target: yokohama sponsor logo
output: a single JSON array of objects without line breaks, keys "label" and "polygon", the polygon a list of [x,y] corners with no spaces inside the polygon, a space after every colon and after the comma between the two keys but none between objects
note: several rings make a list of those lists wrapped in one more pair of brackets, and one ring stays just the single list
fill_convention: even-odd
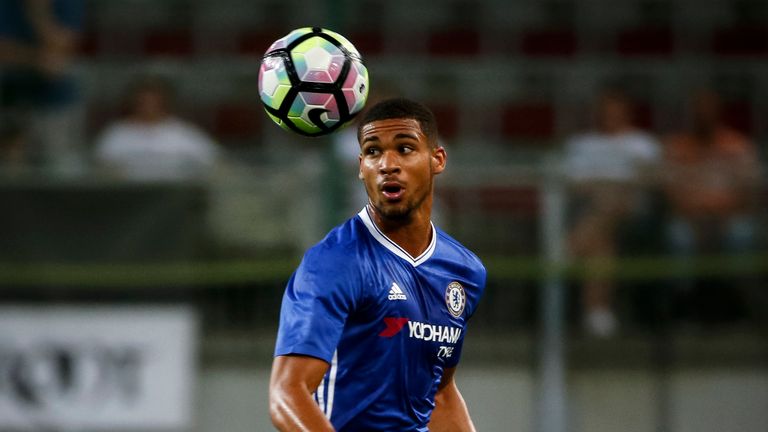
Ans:
[{"label": "yokohama sponsor logo", "polygon": [[430,341],[455,344],[459,340],[462,329],[460,328],[429,324],[413,321],[408,321],[409,331],[409,337],[426,341]]},{"label": "yokohama sponsor logo", "polygon": [[399,317],[386,317],[384,321],[386,328],[378,334],[380,336],[390,338],[398,334],[404,327],[407,322],[409,330],[409,337],[421,340],[428,341],[454,344],[458,342],[462,332],[461,328],[429,324],[416,321],[411,321],[407,318]]}]

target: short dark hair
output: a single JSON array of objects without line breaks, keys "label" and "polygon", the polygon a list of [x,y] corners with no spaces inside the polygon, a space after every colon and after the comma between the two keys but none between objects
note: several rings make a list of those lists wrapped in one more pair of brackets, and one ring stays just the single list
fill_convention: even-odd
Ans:
[{"label": "short dark hair", "polygon": [[358,140],[360,139],[363,126],[372,122],[383,120],[396,119],[411,119],[415,120],[419,123],[421,130],[427,138],[430,145],[437,146],[438,138],[437,120],[431,110],[422,104],[405,98],[393,98],[379,102],[364,112],[358,124]]}]

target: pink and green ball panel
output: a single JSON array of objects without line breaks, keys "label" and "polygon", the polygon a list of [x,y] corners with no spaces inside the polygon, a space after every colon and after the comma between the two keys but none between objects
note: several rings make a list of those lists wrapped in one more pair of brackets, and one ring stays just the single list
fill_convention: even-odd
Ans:
[{"label": "pink and green ball panel", "polygon": [[345,55],[339,48],[329,41],[320,37],[312,37],[305,40],[291,50],[291,57],[298,75],[301,80],[306,82],[327,83],[334,83],[339,77],[343,68],[345,60]]}]

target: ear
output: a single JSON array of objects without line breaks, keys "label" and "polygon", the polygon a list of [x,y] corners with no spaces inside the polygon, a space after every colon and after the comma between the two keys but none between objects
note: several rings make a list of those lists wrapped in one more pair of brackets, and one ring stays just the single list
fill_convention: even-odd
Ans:
[{"label": "ear", "polygon": [[447,154],[443,146],[439,146],[432,151],[431,160],[432,173],[436,175],[441,173],[445,168],[447,160]]},{"label": "ear", "polygon": [[359,180],[363,180],[364,179],[362,169],[363,160],[362,155],[361,153],[358,157],[359,166],[358,177]]}]

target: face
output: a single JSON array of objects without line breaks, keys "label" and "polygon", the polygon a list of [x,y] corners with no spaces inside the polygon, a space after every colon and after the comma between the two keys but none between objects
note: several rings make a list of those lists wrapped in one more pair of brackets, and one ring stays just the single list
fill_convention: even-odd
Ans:
[{"label": "face", "polygon": [[408,220],[417,212],[430,212],[433,186],[433,178],[445,168],[446,156],[444,148],[432,145],[422,131],[419,122],[413,119],[388,119],[368,123],[362,127],[360,138],[361,149],[359,177],[364,183],[370,202],[379,216],[391,220]]},{"label": "face", "polygon": [[136,93],[134,97],[134,114],[141,119],[147,121],[155,121],[164,118],[167,113],[167,102],[165,94],[161,91],[149,88],[147,89],[143,89]]},{"label": "face", "polygon": [[600,98],[597,111],[597,120],[599,128],[607,132],[613,132],[625,127],[630,121],[629,108],[624,100],[620,98],[606,95]]}]

